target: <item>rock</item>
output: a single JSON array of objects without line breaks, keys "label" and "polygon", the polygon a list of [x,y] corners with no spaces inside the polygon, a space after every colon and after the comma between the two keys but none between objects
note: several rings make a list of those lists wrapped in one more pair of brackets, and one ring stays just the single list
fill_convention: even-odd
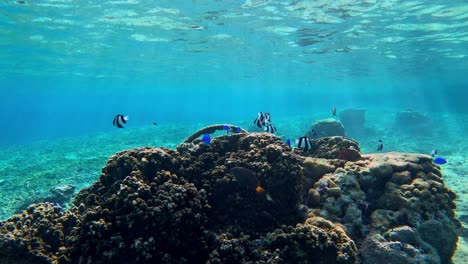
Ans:
[{"label": "rock", "polygon": [[328,195],[333,197],[338,198],[341,196],[341,189],[339,187],[335,187],[333,188],[329,188],[328,191]]},{"label": "rock", "polygon": [[311,188],[310,190],[309,188],[307,199],[307,205],[313,207],[314,207],[320,204],[320,198],[321,200],[320,194],[318,191],[313,188]]},{"label": "rock", "polygon": [[75,186],[68,184],[65,185],[57,186],[51,189],[50,188],[51,195],[47,199],[51,201],[50,202],[64,203],[69,201],[75,190]]},{"label": "rock", "polygon": [[346,109],[340,112],[339,115],[340,121],[343,125],[346,132],[346,135],[355,138],[359,138],[363,136],[367,136],[371,135],[375,133],[373,129],[365,127],[366,117],[366,110],[361,108],[352,108],[350,109]]},{"label": "rock", "polygon": [[458,241],[458,237],[452,225],[453,224],[446,224],[442,222],[433,220],[428,220],[423,223],[418,229],[421,235],[422,239],[428,243],[436,249],[440,257],[442,263],[451,263],[451,259],[456,249],[456,244]]},{"label": "rock", "polygon": [[408,109],[397,113],[395,120],[395,129],[399,131],[407,133],[411,135],[432,135],[432,125],[430,119],[425,115],[419,112]]},{"label": "rock", "polygon": [[329,173],[335,171],[335,167],[331,164],[329,163],[327,159],[316,158],[312,158],[308,157],[304,160],[303,164],[304,172],[304,176],[311,181],[312,184],[319,180],[324,174]]},{"label": "rock", "polygon": [[[345,135],[345,130],[342,124],[338,121],[332,118],[321,120],[320,120],[314,123],[310,129],[306,134],[310,139],[320,138],[325,137],[340,136],[344,137]],[[315,128],[316,135],[314,136],[312,132]]]},{"label": "rock", "polygon": [[356,161],[362,158],[360,154],[356,149],[352,148],[342,148],[338,153],[338,158],[349,161]]},{"label": "rock", "polygon": [[396,240],[388,239],[384,238],[384,236],[377,234],[372,234],[365,239],[362,245],[362,263],[364,264],[379,263],[383,261],[386,263],[410,264],[415,263],[431,263],[435,264],[440,263],[438,256],[434,249],[428,246],[422,247],[418,244],[414,245]]},{"label": "rock", "polygon": [[351,139],[337,136],[335,137],[327,137],[321,138],[314,140],[312,140],[312,144],[311,148],[308,152],[304,152],[296,148],[294,152],[302,155],[306,154],[316,158],[333,159],[339,159],[339,154],[342,149],[353,149],[358,152],[360,151],[359,144],[355,141]]}]

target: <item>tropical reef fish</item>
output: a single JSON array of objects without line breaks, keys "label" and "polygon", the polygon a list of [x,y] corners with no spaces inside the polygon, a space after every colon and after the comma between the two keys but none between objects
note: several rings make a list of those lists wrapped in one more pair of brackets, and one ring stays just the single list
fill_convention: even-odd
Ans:
[{"label": "tropical reef fish", "polygon": [[291,146],[291,140],[288,138],[286,141],[287,144],[290,148]]},{"label": "tropical reef fish", "polygon": [[155,122],[151,123],[154,125],[159,125]]},{"label": "tropical reef fish", "polygon": [[334,105],[332,108],[332,115],[335,116],[336,116],[336,108]]},{"label": "tropical reef fish", "polygon": [[383,144],[382,140],[379,139],[377,149],[377,151],[382,151],[383,149]]},{"label": "tropical reef fish", "polygon": [[130,119],[129,118],[128,116],[124,116],[124,115],[119,114],[115,116],[113,121],[113,125],[118,127],[119,128],[124,128],[123,125],[123,124],[128,123],[126,122]]},{"label": "tropical reef fish", "polygon": [[240,133],[242,130],[240,126],[234,127],[236,128],[227,125],[223,125],[222,128],[222,129],[226,131],[226,134],[233,133]]},{"label": "tropical reef fish", "polygon": [[259,111],[258,116],[254,121],[254,124],[258,126],[259,128],[263,127],[266,123],[265,116],[261,111],[260,113]]},{"label": "tropical reef fish", "polygon": [[448,162],[443,158],[441,157],[438,157],[436,158],[432,161],[435,161],[433,162],[439,165],[442,165]]},{"label": "tropical reef fish", "polygon": [[297,142],[298,148],[304,147],[303,148],[303,150],[306,151],[313,146],[312,145],[312,144],[310,140],[307,136],[303,136],[302,138],[301,136]]},{"label": "tropical reef fish", "polygon": [[435,157],[436,154],[437,156],[437,149],[435,149],[431,151],[430,155],[433,157]]},{"label": "tropical reef fish", "polygon": [[211,142],[211,138],[210,134],[204,134],[201,140],[202,140],[202,142],[206,144],[210,144]]},{"label": "tropical reef fish", "polygon": [[316,128],[313,128],[311,132],[312,137],[316,137],[317,133],[316,135]]},{"label": "tropical reef fish", "polygon": [[266,112],[264,116],[265,118],[265,122],[267,123],[271,122],[271,116],[269,112]]},{"label": "tropical reef fish", "polygon": [[274,133],[277,131],[277,128],[272,125],[273,124],[268,124],[265,128],[264,130],[267,132]]},{"label": "tropical reef fish", "polygon": [[266,191],[260,184],[258,179],[251,170],[248,169],[243,167],[233,167],[230,171],[231,174],[234,175],[239,185],[246,188],[247,190],[251,190],[256,192],[258,194],[265,194],[267,200],[272,201],[271,197]]}]

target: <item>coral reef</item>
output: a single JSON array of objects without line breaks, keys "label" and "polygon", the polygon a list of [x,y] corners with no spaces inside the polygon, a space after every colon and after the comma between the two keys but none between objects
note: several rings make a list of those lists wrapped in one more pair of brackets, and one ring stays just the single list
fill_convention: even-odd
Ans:
[{"label": "coral reef", "polygon": [[351,139],[338,136],[334,137],[327,137],[316,139],[311,141],[311,148],[306,152],[301,151],[303,150],[298,149],[294,149],[295,153],[299,155],[304,155],[313,157],[317,158],[332,159],[340,159],[340,152],[344,149],[352,149],[358,152],[360,151],[359,144],[355,141]]},{"label": "coral reef", "polygon": [[30,204],[46,203],[50,203],[54,204],[56,203],[61,206],[65,208],[67,204],[71,202],[76,187],[72,185],[67,184],[65,185],[61,185],[50,189],[50,194],[44,197],[32,196],[27,197],[15,210],[16,214],[22,213],[22,211],[28,208]]},{"label": "coral reef", "polygon": [[18,214],[3,222],[0,222],[0,263],[69,263],[70,261],[66,253],[67,250],[65,246],[74,227],[79,224],[79,218],[72,212],[64,212],[59,208],[50,203],[43,203],[38,205],[34,204],[29,207],[22,214]]},{"label": "coral reef", "polygon": [[[36,205],[0,224],[0,262],[71,263],[337,263],[375,263],[383,260],[395,263],[449,263],[457,241],[456,230],[461,226],[454,216],[455,194],[445,187],[440,171],[429,156],[400,153],[360,155],[358,142],[342,137],[330,137],[313,140],[313,149],[307,152],[290,148],[277,137],[268,133],[237,133],[213,138],[210,145],[196,140],[179,145],[176,150],[147,147],[120,152],[111,157],[103,169],[99,180],[76,195],[73,208],[66,212],[52,204]],[[254,180],[243,180],[236,171],[249,171],[241,177],[254,177]]]},{"label": "coral reef", "polygon": [[345,129],[343,125],[338,121],[332,118],[328,118],[328,119],[319,120],[312,125],[310,129],[306,134],[310,139],[326,137],[337,136],[345,136]]}]

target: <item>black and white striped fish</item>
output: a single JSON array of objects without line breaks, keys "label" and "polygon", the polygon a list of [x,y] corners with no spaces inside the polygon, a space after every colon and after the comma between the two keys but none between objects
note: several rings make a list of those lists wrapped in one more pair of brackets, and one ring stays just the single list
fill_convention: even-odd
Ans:
[{"label": "black and white striped fish", "polygon": [[263,127],[266,123],[265,115],[261,112],[260,113],[259,111],[258,116],[254,121],[254,124],[258,126],[259,128]]},{"label": "black and white striped fish", "polygon": [[266,112],[264,116],[265,118],[265,123],[267,124],[271,122],[271,116],[269,112]]},{"label": "black and white striped fish", "polygon": [[265,127],[264,131],[272,133],[275,133],[277,130],[278,129],[271,124],[269,124]]},{"label": "black and white striped fish", "polygon": [[377,147],[377,151],[382,151],[383,149],[383,144],[382,140],[379,139]]},{"label": "black and white striped fish", "polygon": [[119,114],[115,116],[113,121],[113,125],[119,128],[124,128],[123,125],[123,124],[127,123],[128,119],[129,120],[128,116],[124,116],[124,115]]},{"label": "black and white striped fish", "polygon": [[298,141],[297,139],[297,144],[298,148],[303,148],[304,151],[307,151],[310,147],[311,149],[312,145],[311,141],[308,137],[304,136],[302,137],[300,137]]}]

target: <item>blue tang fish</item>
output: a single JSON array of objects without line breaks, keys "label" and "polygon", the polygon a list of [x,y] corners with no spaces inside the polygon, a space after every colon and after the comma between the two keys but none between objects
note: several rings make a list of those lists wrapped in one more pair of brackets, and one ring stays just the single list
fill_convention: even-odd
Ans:
[{"label": "blue tang fish", "polygon": [[210,144],[211,142],[211,138],[210,134],[204,134],[202,138],[202,142],[204,142],[206,144]]},{"label": "blue tang fish", "polygon": [[439,165],[442,165],[448,162],[443,158],[441,157],[438,157],[436,158],[432,161],[435,161],[433,162]]},{"label": "blue tang fish", "polygon": [[291,147],[291,140],[288,138],[286,142],[289,147]]}]

